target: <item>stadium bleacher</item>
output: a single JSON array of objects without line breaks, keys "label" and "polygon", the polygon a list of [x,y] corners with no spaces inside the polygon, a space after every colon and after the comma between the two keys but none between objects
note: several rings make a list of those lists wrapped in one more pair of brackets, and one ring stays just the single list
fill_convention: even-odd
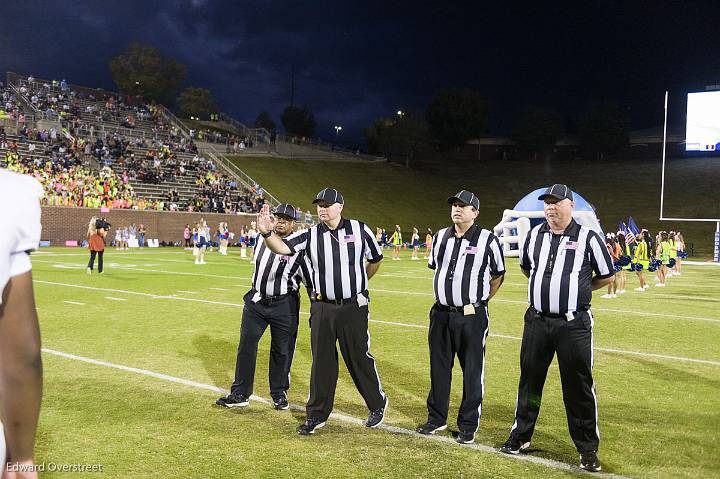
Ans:
[{"label": "stadium bleacher", "polygon": [[[40,80],[29,77],[2,88],[5,123],[1,124],[3,141],[0,145],[0,161],[3,166],[36,176],[46,188],[45,204],[88,206],[103,206],[121,208],[232,213],[258,211],[265,201],[264,192],[253,185],[243,185],[241,181],[222,171],[219,165],[199,153],[192,137],[167,121],[161,107],[143,103],[136,98],[71,86],[64,82]],[[89,192],[87,185],[96,183],[103,192],[98,198]],[[200,135],[201,140],[228,141],[228,137]],[[25,119],[28,115],[43,120],[29,127]]]}]

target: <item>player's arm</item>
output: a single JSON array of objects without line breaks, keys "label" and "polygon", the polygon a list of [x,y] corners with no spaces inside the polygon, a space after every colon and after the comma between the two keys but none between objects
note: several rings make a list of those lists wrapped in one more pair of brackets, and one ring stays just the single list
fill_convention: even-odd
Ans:
[{"label": "player's arm", "polygon": [[[7,461],[13,463],[33,464],[34,459],[34,445],[42,393],[42,365],[40,347],[40,334],[33,294],[32,273],[28,271],[11,278],[2,293],[2,303],[0,307],[0,392],[0,416],[4,426],[7,445]],[[34,477],[32,476],[16,475],[16,477]]]}]

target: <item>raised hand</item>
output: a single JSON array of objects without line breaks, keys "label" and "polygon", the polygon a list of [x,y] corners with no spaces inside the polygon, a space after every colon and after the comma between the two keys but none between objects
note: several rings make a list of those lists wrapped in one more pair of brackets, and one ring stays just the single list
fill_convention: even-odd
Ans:
[{"label": "raised hand", "polygon": [[266,202],[263,206],[257,216],[257,227],[259,232],[264,234],[269,232],[273,230],[276,224],[276,220],[270,213],[270,207]]}]

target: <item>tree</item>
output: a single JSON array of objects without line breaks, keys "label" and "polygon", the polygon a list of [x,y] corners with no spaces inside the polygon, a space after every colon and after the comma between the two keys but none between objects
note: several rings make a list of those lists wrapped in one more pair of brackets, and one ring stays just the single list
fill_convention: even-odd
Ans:
[{"label": "tree", "polygon": [[166,57],[155,47],[139,43],[131,43],[125,52],[112,59],[110,63],[110,68],[115,82],[120,92],[131,95],[140,95],[146,99],[164,103],[169,103],[174,98],[186,76],[186,69],[185,65]]},{"label": "tree", "polygon": [[513,140],[523,149],[533,153],[536,160],[538,153],[548,154],[563,134],[563,128],[560,116],[552,110],[531,106],[522,114],[513,134]]},{"label": "tree", "polygon": [[269,132],[276,132],[276,125],[267,111],[262,111],[257,117],[254,123],[254,128],[263,128]]},{"label": "tree", "polygon": [[177,98],[177,104],[180,109],[185,115],[194,117],[207,116],[218,111],[216,99],[208,89],[191,87],[187,87]]},{"label": "tree", "polygon": [[423,118],[411,112],[405,112],[401,116],[390,118],[381,118],[374,121],[373,125],[364,129],[366,143],[370,152],[376,154],[380,153],[391,159],[396,158],[404,158],[405,166],[409,167],[410,162],[422,151],[429,146],[427,125]]},{"label": "tree", "polygon": [[587,152],[595,154],[598,158],[602,159],[605,153],[615,153],[628,144],[628,120],[619,106],[614,103],[598,103],[592,106],[581,122],[580,133],[582,145]]},{"label": "tree", "polygon": [[478,137],[484,130],[486,122],[486,106],[479,93],[471,90],[463,89],[448,89],[438,93],[427,108],[425,115],[430,132],[437,143],[441,151],[448,151],[462,146],[469,140]]},{"label": "tree", "polygon": [[314,135],[317,124],[313,114],[308,107],[301,107],[289,106],[284,109],[281,120],[286,133],[299,136],[307,137],[311,137]]}]

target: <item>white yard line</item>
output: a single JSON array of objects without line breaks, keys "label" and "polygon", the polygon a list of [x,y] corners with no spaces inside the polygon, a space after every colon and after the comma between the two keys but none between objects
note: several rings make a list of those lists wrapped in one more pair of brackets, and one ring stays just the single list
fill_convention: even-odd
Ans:
[{"label": "white yard line", "polygon": [[85,304],[86,303],[72,301],[66,300],[65,300],[62,302],[69,304],[75,305],[79,305],[84,306]]},{"label": "white yard line", "polygon": [[109,300],[116,301],[126,301],[126,299],[124,298],[120,298],[108,296],[107,296],[104,298]]},{"label": "white yard line", "polygon": [[[243,309],[244,304],[238,303],[221,302],[194,298],[185,298],[165,295],[161,295],[132,291],[105,288],[101,288],[40,280],[34,280],[35,283],[91,290],[96,291],[115,292],[135,295],[147,297],[154,299],[164,299],[204,303],[209,304],[226,306]],[[677,361],[691,362],[711,365],[716,366],[720,366],[720,361],[705,360],[653,353],[649,353],[625,350],[595,347],[594,349],[598,351],[617,353]],[[391,325],[414,328],[427,328],[427,326],[396,322],[390,322],[374,320],[369,321]],[[513,336],[495,335],[491,335],[496,337],[515,340],[520,340],[521,338]]]},{"label": "white yard line", "polygon": [[[583,472],[576,466],[561,462],[525,454],[515,455],[507,455],[500,453],[498,449],[489,445],[479,444],[461,445],[455,442],[452,438],[447,436],[423,435],[408,429],[385,424],[378,427],[378,428],[389,432],[413,437],[421,440],[432,441],[446,444],[453,447],[463,447],[487,453],[500,454],[505,459],[529,462],[542,465],[550,468],[575,472]],[[152,371],[75,355],[47,348],[42,348],[44,353],[72,360],[133,373],[169,382],[222,394],[228,393],[227,391],[212,385],[172,376]],[[337,412],[333,412],[329,418],[347,423],[364,427],[364,420]],[[251,400],[270,405],[270,400],[253,395]],[[625,476],[603,473],[599,473],[595,476],[619,478],[621,479]],[[306,407],[299,405],[291,405],[292,410],[304,411]]]}]

